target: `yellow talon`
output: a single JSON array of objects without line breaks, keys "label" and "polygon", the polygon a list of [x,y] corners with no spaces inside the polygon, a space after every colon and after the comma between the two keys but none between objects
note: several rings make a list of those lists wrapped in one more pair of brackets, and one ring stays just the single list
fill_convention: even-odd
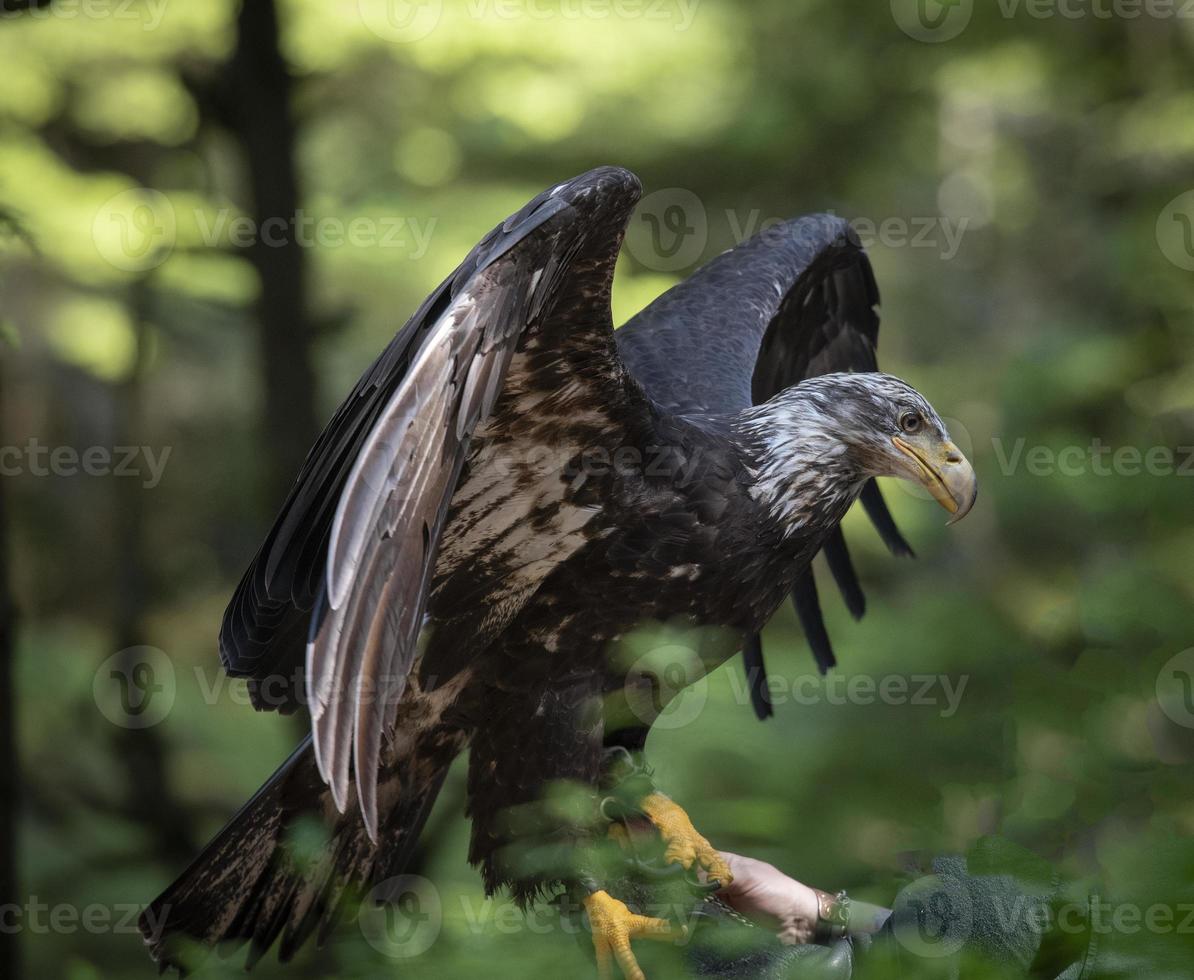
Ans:
[{"label": "yellow talon", "polygon": [[597,891],[588,896],[583,902],[590,924],[600,980],[613,980],[612,961],[616,960],[626,980],[646,980],[631,950],[631,939],[641,938],[669,941],[687,936],[686,926],[675,926],[665,920],[634,914],[627,906],[604,891]]},{"label": "yellow talon", "polygon": [[660,793],[651,793],[641,801],[640,806],[658,830],[666,845],[665,860],[669,862],[677,862],[687,869],[695,864],[704,870],[710,879],[715,879],[723,886],[731,884],[733,877],[726,862],[707,840],[696,830],[686,812],[672,800]]}]

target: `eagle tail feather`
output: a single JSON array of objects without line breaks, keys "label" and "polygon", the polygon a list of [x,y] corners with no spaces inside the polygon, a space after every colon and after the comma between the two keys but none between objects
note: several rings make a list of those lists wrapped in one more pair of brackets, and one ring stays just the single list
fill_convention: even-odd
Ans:
[{"label": "eagle tail feather", "polygon": [[251,969],[281,936],[278,959],[286,963],[314,933],[322,945],[354,898],[359,899],[370,886],[404,872],[452,760],[406,757],[385,765],[379,783],[395,794],[382,814],[378,847],[369,840],[356,807],[340,815],[331,804],[330,793],[317,772],[309,736],[215,837],[179,878],[146,908],[139,921],[140,931],[161,971],[172,967],[184,975],[205,957],[204,947],[230,953],[248,943],[245,969]]}]

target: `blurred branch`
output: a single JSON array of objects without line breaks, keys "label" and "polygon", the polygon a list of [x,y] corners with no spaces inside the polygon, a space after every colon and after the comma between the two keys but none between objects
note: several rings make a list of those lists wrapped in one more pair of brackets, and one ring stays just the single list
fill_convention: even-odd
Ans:
[{"label": "blurred branch", "polygon": [[0,207],[0,236],[11,238],[23,243],[32,254],[40,254],[35,240],[17,213],[6,207]]}]

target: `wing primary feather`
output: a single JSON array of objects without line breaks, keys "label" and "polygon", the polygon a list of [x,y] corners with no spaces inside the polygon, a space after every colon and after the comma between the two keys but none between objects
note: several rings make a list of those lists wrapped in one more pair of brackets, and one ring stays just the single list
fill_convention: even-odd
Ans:
[{"label": "wing primary feather", "polygon": [[823,549],[828,565],[848,610],[856,621],[865,615],[866,599],[856,572],[853,566],[843,533],[839,524],[833,531],[823,545]]},{"label": "wing primary feather", "polygon": [[767,677],[760,635],[754,632],[745,637],[742,651],[744,667],[752,704],[757,717],[762,721],[773,716],[773,708],[767,683]]},{"label": "wing primary feather", "polygon": [[[376,834],[375,775],[380,745],[381,725],[367,734],[364,744],[360,739],[367,723],[381,717],[380,707],[391,697],[401,696],[413,646],[398,634],[397,620],[404,616],[417,625],[421,620],[421,612],[416,612],[425,554],[409,555],[421,515],[419,505],[442,496],[445,473],[432,456],[420,456],[414,464],[403,468],[386,505],[382,507],[377,529],[406,544],[399,549],[376,549],[374,561],[365,568],[346,610],[348,626],[338,649],[335,691],[341,695],[353,689],[352,705],[340,704],[332,724],[325,728],[335,747],[335,787],[346,793],[354,726],[357,734],[353,756],[364,821],[372,839]],[[422,404],[420,422],[435,431],[447,422],[443,417],[449,408],[446,386]],[[396,659],[402,670],[396,677],[391,670]]]},{"label": "wing primary feather", "polygon": [[428,373],[435,375],[437,366],[442,369],[444,360],[451,357],[451,333],[442,330],[439,336],[420,351],[404,383],[395,392],[385,410],[382,421],[377,424],[363,446],[350,474],[332,526],[327,563],[327,583],[329,602],[333,609],[341,609],[357,573],[361,556],[378,510],[385,499],[384,490],[395,456],[390,440],[399,442],[420,402],[419,379]]},{"label": "wing primary feather", "polygon": [[826,674],[830,668],[836,666],[836,661],[824,623],[819,603],[815,581],[811,570],[799,577],[793,589],[792,598],[800,622],[821,674]]},{"label": "wing primary feather", "polygon": [[[388,579],[379,601],[380,614],[374,619],[366,645],[366,659],[360,674],[362,684],[366,678],[374,679],[369,698],[357,698],[355,713],[356,731],[354,757],[355,771],[363,821],[370,841],[378,842],[377,780],[382,733],[392,727],[398,702],[405,689],[407,674],[412,663],[426,601],[427,587],[434,568],[433,558],[438,548],[438,534],[443,522],[438,514],[424,522],[418,537],[422,544],[420,560],[409,575],[400,569]],[[441,470],[440,485],[449,487],[455,484],[461,467],[459,463]],[[426,494],[426,500],[445,495],[442,490]],[[413,529],[404,532],[413,536]]]},{"label": "wing primary feather", "polygon": [[862,504],[872,523],[887,547],[892,554],[899,557],[915,557],[915,553],[897,527],[884,499],[877,483],[874,479],[869,479],[864,486],[861,495]]}]

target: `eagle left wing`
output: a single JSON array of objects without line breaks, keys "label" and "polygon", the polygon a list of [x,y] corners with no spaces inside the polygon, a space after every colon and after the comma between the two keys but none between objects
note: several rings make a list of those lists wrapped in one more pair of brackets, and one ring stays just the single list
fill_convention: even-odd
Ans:
[{"label": "eagle left wing", "polygon": [[[341,807],[346,797],[350,754],[365,828],[375,838],[377,770],[382,736],[395,723],[396,709],[414,659],[446,518],[466,459],[485,448],[472,438],[502,395],[514,402],[530,386],[551,395],[560,420],[588,413],[603,416],[626,392],[614,344],[609,299],[615,260],[640,186],[633,174],[617,168],[600,168],[559,186],[502,225],[502,233],[477,262],[469,262],[449,305],[441,312],[357,456],[338,503],[328,545],[326,586],[312,623],[306,662],[317,763]],[[485,440],[500,444],[520,422],[522,405],[510,405],[485,427]],[[549,416],[542,404],[534,415],[539,421]]]},{"label": "eagle left wing", "polygon": [[[366,831],[376,841],[378,760],[383,732],[394,723],[397,703],[408,681],[446,519],[463,467],[484,440],[473,438],[508,388],[508,375],[553,391],[562,414],[620,405],[626,388],[614,345],[609,299],[614,265],[627,222],[641,190],[637,178],[626,170],[606,167],[589,172],[541,194],[491,232],[424,303],[342,405],[310,454],[288,501],[230,604],[221,634],[221,653],[228,670],[263,684],[295,659],[300,631],[307,640],[303,660],[316,760],[338,807],[344,810],[352,768]],[[489,439],[499,442],[505,433],[488,425]]]},{"label": "eagle left wing", "polygon": [[[622,359],[646,391],[662,408],[676,413],[731,414],[763,401],[806,378],[839,371],[876,371],[879,295],[870,264],[855,233],[844,219],[829,215],[811,215],[768,229],[714,259],[651,304],[616,333]],[[821,613],[812,569],[798,577],[792,598],[807,639],[822,673],[836,663]],[[822,549],[849,611],[857,618],[865,611],[865,600],[839,525]],[[873,479],[864,487],[861,502],[889,549],[896,555],[913,554],[895,524]],[[771,715],[761,643],[758,635],[745,638],[743,652],[753,706],[761,719]]]}]

